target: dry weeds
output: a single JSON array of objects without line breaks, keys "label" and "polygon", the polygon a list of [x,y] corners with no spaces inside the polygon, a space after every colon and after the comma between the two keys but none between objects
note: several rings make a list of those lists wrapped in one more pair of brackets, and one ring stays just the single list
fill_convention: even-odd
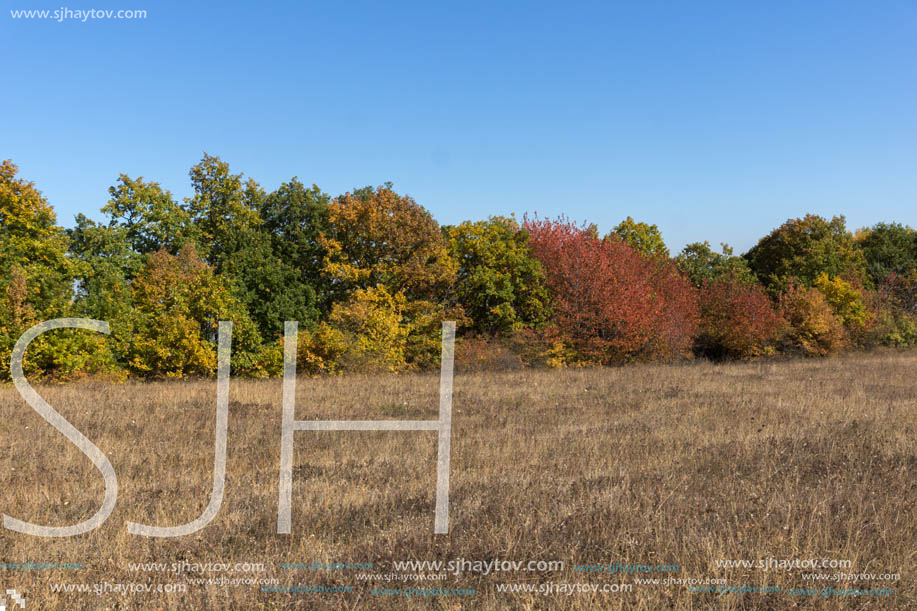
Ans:
[{"label": "dry weeds", "polygon": [[[296,432],[292,535],[276,535],[280,433],[281,381],[232,380],[226,492],[221,512],[207,528],[183,539],[150,539],[127,534],[124,521],[161,525],[183,524],[198,516],[208,501],[212,478],[215,381],[48,386],[37,389],[50,403],[109,456],[121,484],[117,507],[104,526],[89,534],[67,539],[43,539],[0,530],[0,562],[83,562],[83,571],[0,571],[0,586],[24,592],[30,609],[392,609],[409,607],[451,609],[654,609],[917,608],[913,578],[917,552],[917,438],[915,434],[917,353],[887,353],[784,363],[653,365],[608,369],[455,374],[450,535],[433,536],[436,432]],[[86,458],[24,403],[12,387],[0,388],[0,485],[3,513],[39,524],[64,525],[78,522],[95,513],[104,491],[102,479]],[[733,586],[844,587],[834,582],[804,582],[798,572],[716,569],[716,559],[849,558],[852,572],[901,573],[901,581],[870,584],[894,589],[893,597],[830,599],[773,594],[695,594],[683,586],[635,585],[632,592],[610,595],[498,594],[496,583],[632,583],[634,578],[573,572],[573,564],[678,564],[677,578],[724,577]],[[437,375],[300,380],[297,399],[297,419],[436,419],[438,404]],[[395,560],[564,560],[564,572],[449,576],[446,587],[475,588],[475,597],[411,599],[374,596],[348,571],[283,570],[284,562],[374,562],[376,572],[389,573]],[[351,585],[354,594],[263,594],[257,586],[190,586],[184,594],[52,594],[51,583],[183,583],[184,576],[129,571],[128,562],[181,562],[264,562],[268,570],[254,577],[276,577],[282,585]]]}]

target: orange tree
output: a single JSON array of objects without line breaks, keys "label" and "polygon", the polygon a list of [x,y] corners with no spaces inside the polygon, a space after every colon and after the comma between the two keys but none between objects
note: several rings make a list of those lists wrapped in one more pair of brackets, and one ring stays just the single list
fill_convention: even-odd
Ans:
[{"label": "orange tree", "polygon": [[778,303],[780,312],[788,326],[782,338],[784,350],[796,351],[806,356],[824,356],[843,350],[849,343],[849,336],[840,317],[836,314],[821,291],[813,287],[808,287],[792,282],[780,295]]},{"label": "orange tree", "polygon": [[[449,254],[446,240],[430,213],[408,196],[398,195],[389,184],[375,189],[366,187],[336,198],[328,207],[327,230],[320,234],[319,243],[326,253],[322,270],[334,303],[331,323],[340,325],[357,343],[374,344],[372,340],[360,337],[360,330],[369,328],[351,322],[364,319],[367,303],[372,303],[373,320],[398,320],[398,326],[408,330],[404,345],[404,360],[410,366],[429,367],[439,361],[440,325],[444,319],[464,320],[461,308],[454,305],[452,291],[456,280],[457,264]],[[399,362],[398,356],[386,355],[386,363]],[[390,316],[382,316],[379,308],[390,308]]]}]

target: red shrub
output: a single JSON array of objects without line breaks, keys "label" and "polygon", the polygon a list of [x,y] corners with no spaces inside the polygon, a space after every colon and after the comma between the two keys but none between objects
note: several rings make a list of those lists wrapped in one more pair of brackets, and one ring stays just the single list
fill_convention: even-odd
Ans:
[{"label": "red shrub", "polygon": [[639,359],[670,359],[688,353],[698,321],[696,291],[669,261],[646,258],[619,239],[600,240],[594,230],[578,227],[562,217],[556,221],[525,218],[523,226],[530,234],[533,253],[542,262],[553,301],[554,320],[562,339],[573,346],[583,361],[598,363],[616,363]]},{"label": "red shrub", "polygon": [[697,344],[699,351],[706,356],[713,358],[735,358],[746,359],[770,353],[774,350],[773,344],[782,321],[761,285],[744,283],[734,276],[726,275],[711,281],[706,282],[701,290],[700,301],[701,320]]}]

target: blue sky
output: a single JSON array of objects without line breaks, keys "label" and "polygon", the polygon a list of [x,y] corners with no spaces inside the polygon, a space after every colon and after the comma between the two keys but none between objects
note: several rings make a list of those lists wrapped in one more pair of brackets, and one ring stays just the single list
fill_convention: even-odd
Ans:
[{"label": "blue sky", "polygon": [[[217,155],[270,190],[294,175],[333,194],[389,180],[429,209],[442,224],[526,211],[596,222],[604,233],[627,215],[658,225],[673,251],[692,241],[730,242],[741,252],[790,216],[846,214],[851,228],[891,219],[917,226],[917,2],[744,3],[740,2],[519,3],[349,2],[202,3],[92,0],[91,4],[8,0],[0,21],[4,90],[0,98],[0,158],[12,158],[57,208],[60,224],[69,225],[78,211],[95,218],[119,172],[157,180],[179,198],[189,195],[188,169],[206,152]],[[144,20],[12,19],[10,9],[145,9]]]}]

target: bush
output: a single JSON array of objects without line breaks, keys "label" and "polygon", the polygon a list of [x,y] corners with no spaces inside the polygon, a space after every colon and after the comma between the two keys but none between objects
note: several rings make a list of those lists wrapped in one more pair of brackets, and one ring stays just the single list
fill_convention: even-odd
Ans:
[{"label": "bush", "polygon": [[697,353],[713,359],[729,358],[746,359],[773,353],[775,348],[774,343],[782,322],[781,318],[775,311],[762,286],[758,284],[749,284],[732,274],[705,283],[700,292],[700,312],[701,320],[696,345]]},{"label": "bush", "polygon": [[806,356],[824,356],[840,351],[848,345],[849,339],[842,321],[829,304],[822,292],[815,288],[807,288],[793,283],[780,295],[779,302],[780,313],[788,324],[782,342],[785,349],[799,352]]},{"label": "bush", "polygon": [[407,301],[402,293],[390,294],[383,286],[369,289],[356,289],[347,302],[336,304],[329,318],[330,326],[343,334],[347,349],[335,357],[345,369],[363,371],[379,371],[397,372],[407,368],[405,353],[410,329],[403,317]]},{"label": "bush", "polygon": [[196,252],[193,247],[187,246],[176,256],[161,250],[149,256],[144,267],[132,283],[132,307],[123,320],[112,321],[112,334],[120,355],[134,373],[155,377],[180,377],[213,374],[216,368],[216,344],[219,320],[233,321],[233,340],[232,369],[234,373],[259,376],[264,374],[259,362],[260,338],[244,307],[231,294],[223,277],[219,276]]}]

